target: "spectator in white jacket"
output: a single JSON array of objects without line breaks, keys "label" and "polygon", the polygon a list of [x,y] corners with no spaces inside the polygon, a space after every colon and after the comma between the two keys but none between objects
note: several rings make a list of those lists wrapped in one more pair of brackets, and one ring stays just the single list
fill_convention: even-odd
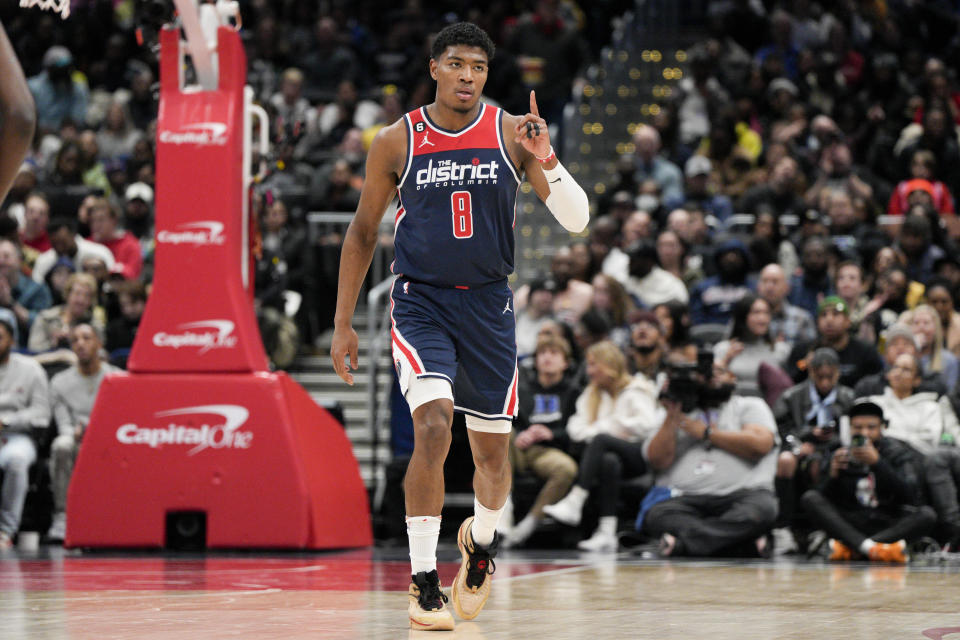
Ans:
[{"label": "spectator in white jacket", "polygon": [[[544,513],[561,523],[574,526],[580,523],[584,505],[592,490],[600,515],[598,527],[591,537],[578,543],[579,548],[590,551],[615,551],[617,547],[617,527],[616,508],[621,479],[642,476],[648,469],[641,453],[644,439],[657,430],[665,415],[658,400],[659,388],[656,381],[641,371],[631,377],[623,353],[610,341],[602,341],[590,347],[586,353],[587,373],[590,382],[576,402],[576,412],[568,422],[567,430],[573,442],[587,442],[576,483],[560,502],[543,507]],[[662,331],[655,315],[646,312],[632,329],[632,348],[643,351],[647,360],[660,361],[664,343]],[[659,367],[653,366],[646,371],[654,371]]]},{"label": "spectator in white jacket", "polygon": [[952,435],[954,440],[960,439],[960,424],[946,396],[939,397],[933,392],[915,392],[922,379],[919,360],[913,354],[906,353],[897,357],[887,374],[887,384],[882,395],[871,396],[871,400],[881,406],[887,421],[887,427],[883,435],[906,442],[925,455],[931,455],[939,445],[944,434]]}]

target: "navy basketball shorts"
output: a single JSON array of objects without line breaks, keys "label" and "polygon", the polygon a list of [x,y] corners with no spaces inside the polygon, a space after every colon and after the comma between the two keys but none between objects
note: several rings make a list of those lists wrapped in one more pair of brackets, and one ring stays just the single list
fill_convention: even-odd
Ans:
[{"label": "navy basketball shorts", "polygon": [[[402,391],[406,397],[412,385],[419,386],[422,381],[430,381],[434,390],[447,391],[447,385],[437,385],[438,381],[447,381],[452,392],[455,410],[465,414],[468,428],[478,431],[508,433],[517,410],[517,361],[513,294],[505,280],[469,289],[439,287],[399,276],[394,284],[391,294],[392,352]],[[427,400],[450,396],[433,394]]]}]

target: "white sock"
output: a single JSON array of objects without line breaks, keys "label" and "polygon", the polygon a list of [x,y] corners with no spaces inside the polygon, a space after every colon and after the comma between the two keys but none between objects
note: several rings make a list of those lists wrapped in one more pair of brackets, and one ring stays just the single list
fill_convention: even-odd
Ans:
[{"label": "white sock", "polygon": [[604,516],[599,518],[599,525],[597,531],[605,535],[616,536],[617,530],[617,520],[616,516]]},{"label": "white sock", "polygon": [[860,548],[860,552],[864,555],[869,555],[870,550],[876,545],[876,542],[869,538],[867,538],[861,543]]},{"label": "white sock", "polygon": [[428,572],[436,570],[436,551],[440,530],[441,518],[433,516],[407,516],[406,521],[411,563],[411,571],[414,575],[421,572]]},{"label": "white sock", "polygon": [[498,522],[505,509],[505,505],[495,510],[490,509],[482,505],[475,496],[474,505],[474,520],[472,524],[471,533],[474,543],[482,547],[486,547],[492,543]]},{"label": "white sock", "polygon": [[497,531],[504,535],[514,527],[514,520],[512,496],[508,495],[507,499],[504,505],[503,512],[497,526]]}]

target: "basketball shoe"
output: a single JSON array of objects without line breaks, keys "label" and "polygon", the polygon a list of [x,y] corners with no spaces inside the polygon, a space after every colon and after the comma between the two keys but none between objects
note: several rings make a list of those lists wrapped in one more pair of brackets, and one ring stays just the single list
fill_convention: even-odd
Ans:
[{"label": "basketball shoe", "polygon": [[906,543],[904,539],[893,543],[876,543],[870,550],[869,555],[869,559],[873,561],[886,562],[900,564],[905,564],[907,561],[906,548]]},{"label": "basketball shoe", "polygon": [[471,530],[474,517],[470,516],[463,522],[458,532],[457,541],[462,557],[462,563],[452,587],[453,606],[458,616],[465,620],[471,620],[479,614],[490,594],[492,580],[491,576],[495,570],[494,558],[497,552],[500,540],[499,534],[495,533],[493,541],[488,547],[484,548],[474,543]]},{"label": "basketball shoe", "polygon": [[854,559],[854,554],[852,550],[837,539],[830,539],[829,544],[830,553],[829,560],[832,561],[850,561]]},{"label": "basketball shoe", "polygon": [[429,572],[420,572],[411,576],[411,583],[408,590],[408,611],[411,629],[424,630],[454,630],[454,619],[445,604],[449,598],[441,591],[439,578],[436,569]]}]

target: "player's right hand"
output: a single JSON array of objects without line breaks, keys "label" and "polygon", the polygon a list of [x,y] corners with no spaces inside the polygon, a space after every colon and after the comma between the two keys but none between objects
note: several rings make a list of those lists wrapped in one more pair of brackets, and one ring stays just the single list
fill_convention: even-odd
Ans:
[{"label": "player's right hand", "polygon": [[[348,326],[344,328],[335,328],[330,352],[335,371],[342,379],[350,385],[354,385],[354,378],[348,369],[357,370],[359,362],[358,355],[358,346],[359,342],[357,333],[352,327]],[[349,369],[345,360],[349,354]]]}]

